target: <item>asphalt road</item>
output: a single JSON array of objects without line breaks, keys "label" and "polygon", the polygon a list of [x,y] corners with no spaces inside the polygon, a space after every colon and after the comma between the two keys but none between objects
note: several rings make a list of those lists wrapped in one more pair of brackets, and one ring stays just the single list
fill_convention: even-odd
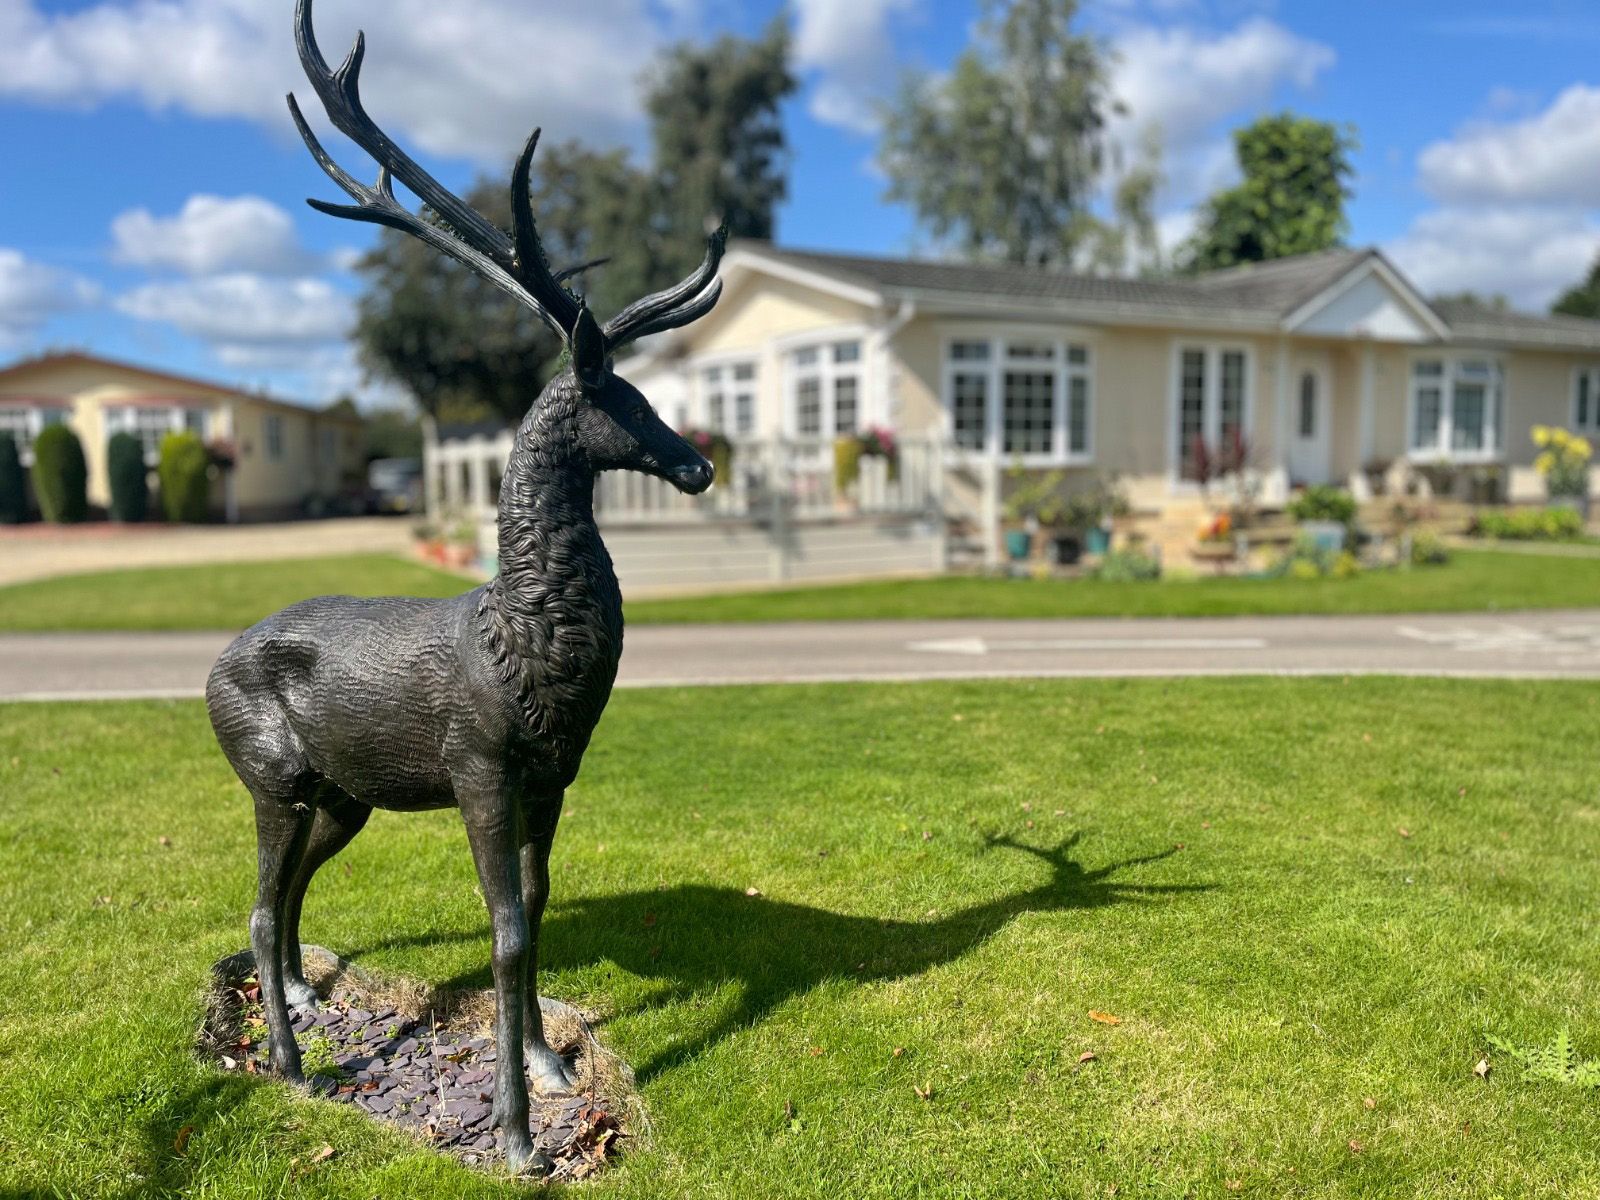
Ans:
[{"label": "asphalt road", "polygon": [[[1022,677],[1377,674],[1600,679],[1600,609],[1485,615],[1320,616],[1134,620],[838,622],[638,627],[629,631],[619,684],[626,687],[752,683]],[[232,637],[226,633],[0,635],[0,700],[30,700],[199,696],[211,662]]]}]

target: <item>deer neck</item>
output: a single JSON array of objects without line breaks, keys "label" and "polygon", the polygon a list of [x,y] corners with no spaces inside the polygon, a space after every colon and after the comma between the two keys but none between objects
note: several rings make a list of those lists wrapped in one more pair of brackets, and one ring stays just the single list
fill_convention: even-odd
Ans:
[{"label": "deer neck", "polygon": [[591,707],[596,721],[609,693],[621,651],[622,628],[621,599],[613,568],[593,517],[594,471],[577,442],[577,401],[563,376],[548,387],[520,426],[503,481],[499,504],[499,575],[486,587],[481,612],[488,641],[508,683],[515,683],[526,715],[536,727],[557,719],[583,720]]}]

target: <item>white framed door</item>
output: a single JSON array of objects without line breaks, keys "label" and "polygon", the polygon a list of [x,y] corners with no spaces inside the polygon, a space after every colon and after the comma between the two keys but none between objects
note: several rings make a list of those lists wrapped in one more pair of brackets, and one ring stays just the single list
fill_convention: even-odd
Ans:
[{"label": "white framed door", "polygon": [[1331,476],[1331,398],[1329,392],[1329,374],[1325,362],[1303,359],[1298,362],[1291,379],[1289,447],[1289,475],[1292,483],[1311,485],[1329,483]]}]

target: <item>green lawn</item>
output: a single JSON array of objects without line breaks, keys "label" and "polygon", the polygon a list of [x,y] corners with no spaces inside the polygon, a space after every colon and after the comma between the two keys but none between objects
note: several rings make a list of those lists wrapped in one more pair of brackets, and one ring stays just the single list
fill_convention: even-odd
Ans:
[{"label": "green lawn", "polygon": [[[557,843],[545,989],[602,1013],[602,1036],[637,1066],[653,1131],[585,1194],[597,1197],[1214,1196],[1439,1197],[1588,1196],[1600,1191],[1597,1093],[1523,1081],[1498,1055],[1486,1081],[1473,1073],[1491,1035],[1542,1043],[1566,1023],[1585,1056],[1600,1057],[1594,863],[1600,855],[1600,684],[1336,679],[960,683],[619,693],[601,725]],[[198,703],[11,706],[0,710],[0,1196],[518,1196],[338,1107],[250,1077],[218,1074],[189,1053],[209,963],[245,944],[254,855],[248,800],[219,756]],[[380,971],[484,984],[487,924],[455,814],[379,815],[308,898],[306,936]],[[326,1144],[337,1154],[296,1176],[290,1166]]]},{"label": "green lawn", "polygon": [[[1203,578],[1146,583],[1017,580],[958,576],[628,602],[627,618],[633,624],[899,618],[1171,616],[1505,610],[1600,605],[1600,560],[1464,550],[1446,567],[1366,574],[1349,580]],[[154,569],[65,577],[0,588],[0,631],[240,629],[298,599],[327,593],[451,595],[470,587],[469,580],[419,564],[377,556]]]}]

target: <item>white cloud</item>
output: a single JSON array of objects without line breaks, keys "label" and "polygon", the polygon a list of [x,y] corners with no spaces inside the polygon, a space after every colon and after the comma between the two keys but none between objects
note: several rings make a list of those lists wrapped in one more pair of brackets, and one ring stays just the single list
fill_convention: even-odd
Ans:
[{"label": "white cloud", "polygon": [[249,195],[231,198],[200,194],[191,196],[177,215],[159,218],[142,207],[119,214],[112,222],[113,260],[129,265],[174,269],[190,275],[204,275],[236,270],[295,275],[315,266],[315,258],[301,246],[291,217],[284,209],[265,199]]},{"label": "white cloud", "polygon": [[116,299],[116,309],[138,320],[165,323],[212,346],[221,360],[235,366],[276,364],[288,365],[308,349],[340,340],[349,332],[355,310],[351,298],[321,278],[275,278],[243,272],[201,278],[147,283],[124,294]]},{"label": "white cloud", "polygon": [[895,56],[889,29],[892,18],[915,10],[920,0],[794,0],[797,19],[794,50],[797,67],[817,73],[808,108],[817,120],[868,135],[879,127],[873,104],[895,83]]},{"label": "white cloud", "polygon": [[1487,294],[1505,294],[1517,307],[1542,311],[1557,294],[1579,281],[1600,249],[1600,225],[1583,213],[1569,210],[1507,207],[1473,208],[1446,207],[1422,214],[1405,234],[1385,247],[1400,269],[1426,293],[1472,290]]},{"label": "white cloud", "polygon": [[[461,155],[500,166],[536,123],[558,138],[583,134],[589,141],[621,141],[635,130],[639,113],[637,79],[663,38],[648,0],[590,0],[577,6],[552,0],[351,0],[324,2],[318,10],[319,42],[332,63],[342,58],[359,20],[371,33],[362,84],[370,113],[391,132],[432,153]],[[0,95],[72,108],[128,99],[155,111],[178,110],[202,117],[244,117],[289,130],[283,95],[294,89],[309,112],[318,107],[293,55],[290,5],[284,0],[102,0],[65,12],[46,12],[37,0],[0,0]]]},{"label": "white cloud", "polygon": [[1113,42],[1120,59],[1114,71],[1114,89],[1129,108],[1128,122],[1137,130],[1156,125],[1167,147],[1183,146],[1209,132],[1215,124],[1267,99],[1284,83],[1307,90],[1336,59],[1331,47],[1301,37],[1265,17],[1253,17],[1227,33],[1211,34],[1194,28],[1141,26],[1126,30]]},{"label": "white cloud", "polygon": [[1519,202],[1593,204],[1596,178],[1600,176],[1600,88],[1576,83],[1563,91],[1544,111],[1521,120],[1479,123],[1466,127],[1453,138],[1428,145],[1419,156],[1420,178],[1425,189],[1445,202]]},{"label": "white cloud", "polygon": [[68,272],[33,261],[17,250],[0,246],[0,348],[8,351],[20,347],[50,317],[88,307],[98,300],[98,290],[92,283]]}]

